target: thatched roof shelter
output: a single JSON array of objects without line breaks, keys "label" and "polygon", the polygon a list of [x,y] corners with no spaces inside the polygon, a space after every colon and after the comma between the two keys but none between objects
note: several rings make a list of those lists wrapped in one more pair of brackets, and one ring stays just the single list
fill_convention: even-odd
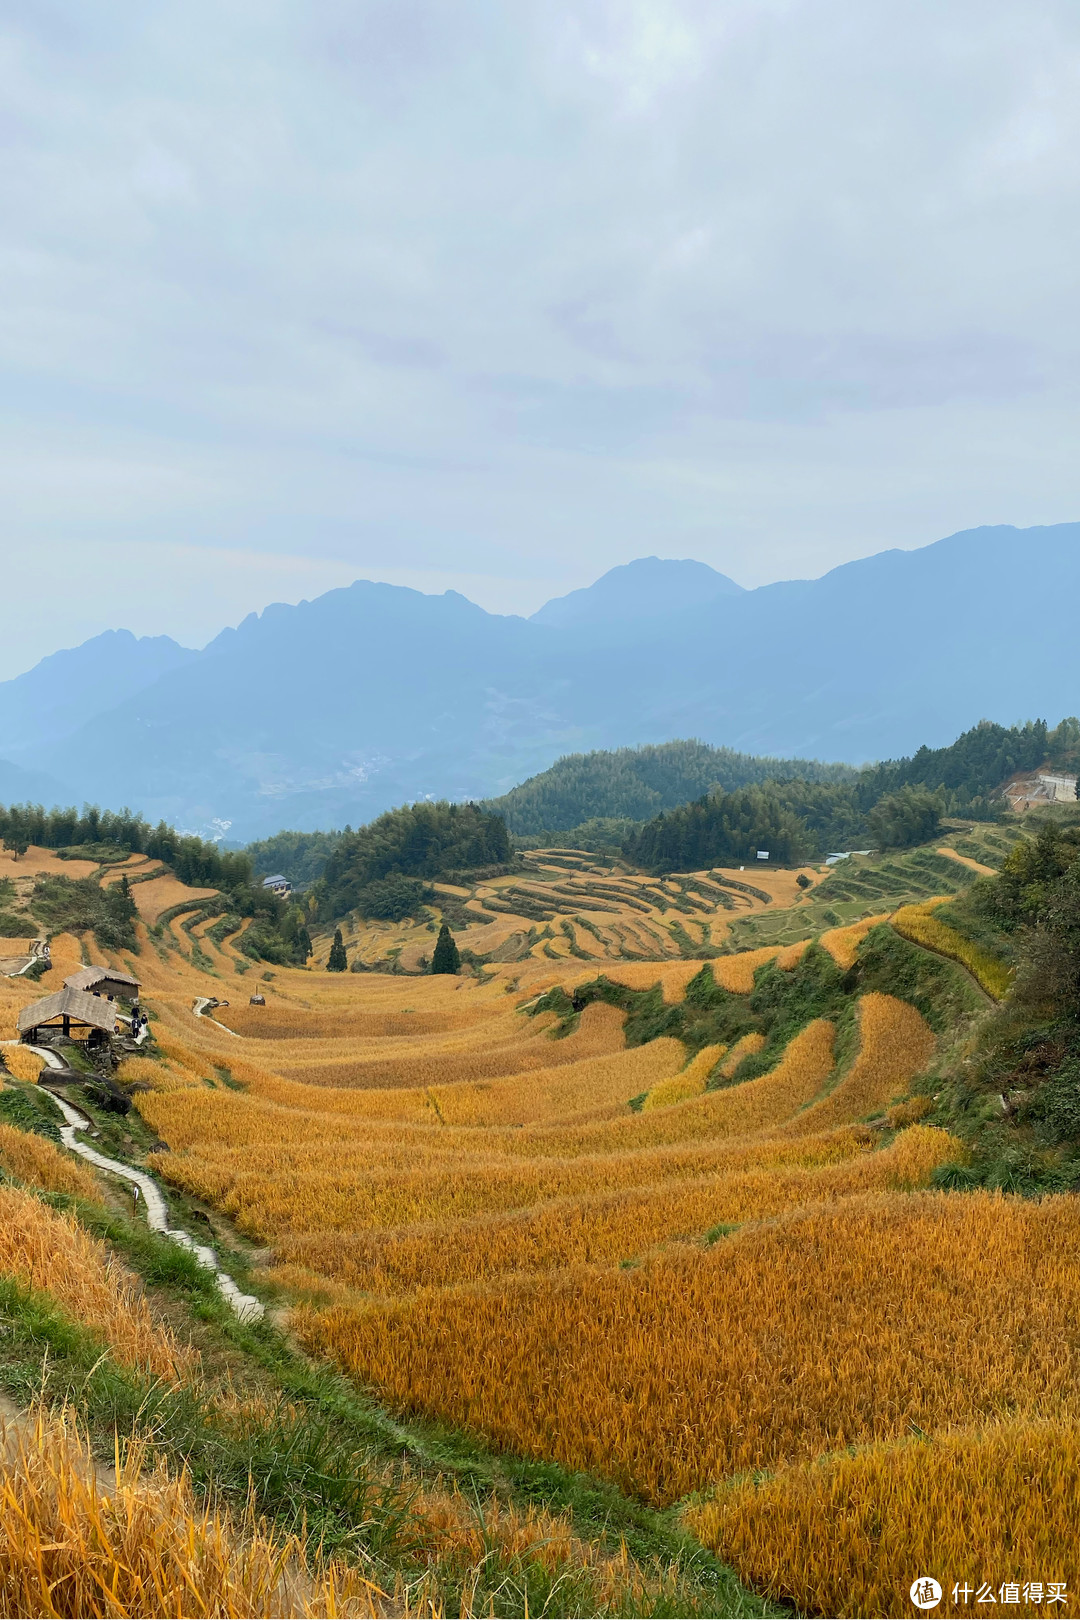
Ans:
[{"label": "thatched roof shelter", "polygon": [[86,966],[65,978],[65,986],[75,990],[89,992],[96,995],[122,996],[128,999],[137,998],[141,982],[132,976],[116,969],[100,966]]},{"label": "thatched roof shelter", "polygon": [[114,1033],[116,1016],[111,1006],[88,992],[65,986],[62,990],[44,997],[24,1008],[18,1014],[17,1025],[20,1037],[60,1019],[64,1034],[69,1034],[72,1024],[98,1029],[110,1034]]}]

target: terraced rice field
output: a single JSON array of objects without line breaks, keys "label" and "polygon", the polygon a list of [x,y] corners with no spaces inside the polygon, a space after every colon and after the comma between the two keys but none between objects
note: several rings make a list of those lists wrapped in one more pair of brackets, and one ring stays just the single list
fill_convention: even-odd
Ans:
[{"label": "terraced rice field", "polygon": [[[349,958],[367,965],[415,971],[430,956],[439,920],[448,920],[461,946],[485,962],[642,963],[709,957],[720,951],[794,946],[809,936],[866,923],[903,905],[961,893],[977,876],[996,870],[1009,847],[1011,831],[980,827],[951,833],[940,845],[884,858],[854,856],[838,865],[785,869],[716,868],[662,878],[641,876],[620,861],[570,849],[526,852],[525,871],[469,887],[437,883],[434,927],[408,920],[398,925],[347,918],[343,930]],[[324,966],[332,936],[316,939],[316,961]]]},{"label": "terraced rice field", "polygon": [[[437,909],[456,931],[459,945],[492,962],[554,961],[559,962],[658,961],[699,956],[723,946],[734,919],[793,906],[803,895],[794,869],[714,869],[668,878],[645,878],[628,870],[624,864],[573,851],[552,850],[525,854],[525,871],[468,888],[436,883]],[[425,924],[368,923],[353,918],[344,931],[349,954],[370,965],[395,963],[411,971],[430,953],[434,942]],[[317,959],[324,964],[331,940],[317,942]],[[806,867],[802,873],[812,886],[822,874]]]},{"label": "terraced rice field", "polygon": [[[201,928],[197,945],[179,928],[116,962],[141,977],[156,1043],[119,1073],[145,1086],[134,1105],[164,1144],[150,1159],[160,1177],[219,1212],[263,1250],[260,1277],[278,1286],[296,1338],[397,1410],[470,1430],[495,1448],[591,1472],[659,1508],[680,1504],[684,1523],[762,1593],[812,1612],[906,1614],[912,1576],[953,1566],[968,1543],[1005,1575],[1041,1560],[1049,1580],[1072,1559],[1076,1513],[1022,1503],[1022,1471],[1060,1480],[1080,1434],[1078,1205],[1066,1196],[1034,1202],[934,1190],[934,1172],[965,1157],[963,1145],[931,1122],[935,1036],[919,1009],[882,988],[795,1018],[773,1045],[758,1031],[693,1047],[664,1029],[663,1016],[708,986],[740,1015],[762,983],[801,985],[854,969],[883,913],[879,898],[869,913],[799,939],[708,960],[673,949],[652,961],[618,959],[612,913],[591,912],[609,953],[595,962],[529,948],[459,977],[248,967]],[[660,921],[673,909],[689,938],[731,917],[727,899],[657,882],[579,865],[539,859],[529,893],[621,894],[620,912]],[[51,1212],[28,1235],[93,1306],[99,1258]],[[610,986],[653,993],[654,1037],[632,1046],[617,994],[583,1005],[542,997],[555,987],[571,997],[602,971]],[[124,1353],[175,1377],[176,1350],[132,1310],[122,1324],[100,1307],[100,1331]],[[18,1174],[62,1192],[64,1163],[43,1151]],[[48,988],[0,979],[0,1019]],[[508,913],[465,930],[521,933],[539,921]],[[523,879],[458,900],[515,904]],[[21,1232],[29,1217],[18,1193],[0,1225]],[[58,939],[54,975],[81,947]],[[965,862],[930,852],[957,869],[959,887],[974,875]],[[205,995],[224,1003],[198,1018],[192,1004]],[[0,1131],[0,1166],[19,1149]],[[843,1528],[822,1539],[822,1519]]]},{"label": "terraced rice field", "polygon": [[[71,1218],[48,1209],[32,1193],[19,1188],[0,1186],[0,1274],[15,1278],[28,1288],[47,1279],[50,1294],[80,1319],[97,1330],[119,1360],[167,1380],[179,1379],[194,1364],[191,1352],[181,1348],[164,1326],[155,1321],[133,1278],[123,1273],[98,1244]],[[41,1153],[36,1170],[52,1180],[46,1155]]]}]

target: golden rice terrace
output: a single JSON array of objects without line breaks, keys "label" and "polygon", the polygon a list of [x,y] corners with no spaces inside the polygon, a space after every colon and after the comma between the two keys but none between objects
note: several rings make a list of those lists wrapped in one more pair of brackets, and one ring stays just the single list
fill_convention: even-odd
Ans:
[{"label": "golden rice terrace", "polygon": [[[0,1037],[13,1039],[19,1009],[61,984],[88,954],[140,979],[153,1039],[117,1071],[134,1104],[128,1152],[249,1257],[252,1279],[297,1348],[390,1414],[407,1452],[411,1425],[436,1423],[495,1460],[491,1536],[502,1550],[556,1547],[589,1581],[552,1612],[691,1612],[677,1576],[626,1549],[589,1550],[576,1517],[513,1503],[511,1485],[533,1463],[589,1479],[691,1549],[708,1549],[739,1581],[694,1599],[699,1613],[908,1614],[915,1576],[950,1577],[937,1613],[966,1613],[952,1579],[1065,1585],[1065,1605],[1021,1600],[1001,1612],[1075,1614],[1080,1426],[1080,1206],[1070,1194],[1030,1200],[948,1189],[970,1154],[941,1109],[941,1075],[1009,982],[1008,966],[960,946],[935,909],[999,862],[1010,846],[968,831],[904,856],[796,871],[714,871],[650,878],[575,851],[536,851],[522,872],[469,888],[440,885],[437,905],[470,955],[461,975],[418,974],[434,938],[425,926],[352,923],[344,932],[354,972],[252,966],[195,903],[171,877],[146,873],[137,953],[100,953],[89,938],[59,935],[41,981],[0,977]],[[17,1108],[0,1132],[6,1228],[56,1259],[55,1297],[123,1357],[183,1386],[211,1373],[200,1338],[154,1310],[71,1216],[43,1215],[42,1197],[86,1199],[88,1170],[19,1126]],[[347,1555],[339,1571],[300,1577],[310,1612],[331,1612],[336,1579],[345,1612],[418,1613],[417,1595],[374,1575],[362,1593]],[[429,1545],[465,1547],[467,1514],[447,1463],[447,1477],[418,1473]],[[266,1529],[238,1517],[213,1532],[249,1546],[267,1601],[281,1603],[285,1571],[313,1555],[295,1538],[275,1566]],[[43,1429],[37,1440],[50,1469],[87,1478],[81,1438]],[[152,1488],[176,1521],[196,1522],[190,1482],[169,1486],[165,1463]],[[4,1087],[31,1105],[36,1069],[23,1048],[12,1052]],[[0,1273],[29,1282],[19,1242],[3,1240]],[[233,1601],[223,1556],[213,1567],[215,1601]],[[32,1495],[25,1442],[11,1489]],[[29,875],[34,850],[0,871]],[[129,1468],[118,1501],[140,1488]]]}]

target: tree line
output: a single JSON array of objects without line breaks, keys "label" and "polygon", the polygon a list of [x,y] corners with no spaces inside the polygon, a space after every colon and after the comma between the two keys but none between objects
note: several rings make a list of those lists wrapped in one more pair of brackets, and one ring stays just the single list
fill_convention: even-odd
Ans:
[{"label": "tree line", "polygon": [[992,820],[1007,808],[995,792],[1008,777],[1049,763],[1066,768],[1080,760],[1080,722],[1070,717],[1051,731],[1043,720],[1010,729],[984,720],[944,749],[921,748],[912,757],[868,767],[842,782],[773,781],[728,792],[717,788],[626,833],[620,845],[625,856],[651,871],[693,870],[712,864],[741,864],[768,850],[770,860],[787,865],[818,860],[828,853],[862,845],[882,850],[907,847],[934,839],[945,814]]},{"label": "tree line", "polygon": [[85,805],[81,814],[74,807],[46,810],[40,805],[0,806],[0,838],[8,848],[21,855],[30,845],[57,850],[72,848],[109,849],[144,854],[167,865],[182,882],[194,886],[232,887],[251,884],[254,877],[253,861],[245,851],[221,851],[218,846],[193,835],[181,834],[162,820],[155,826],[126,809],[116,812]]},{"label": "tree line", "polygon": [[[45,809],[40,805],[0,806],[0,842],[19,856],[31,846],[101,857],[116,853],[143,854],[167,867],[185,885],[219,889],[226,913],[253,920],[240,945],[253,959],[284,963],[305,961],[312,951],[305,909],[282,901],[256,881],[251,856],[243,851],[226,851],[194,835],[182,834],[162,820],[155,826],[126,809],[116,813],[93,806]],[[91,879],[79,881],[59,876],[35,888],[30,908],[48,927],[92,927],[100,943],[134,948],[134,907],[126,880],[105,892]]]},{"label": "tree line", "polygon": [[730,865],[756,861],[763,853],[774,864],[793,865],[816,861],[831,851],[845,849],[860,841],[878,849],[907,847],[934,838],[940,825],[941,803],[932,793],[908,787],[883,796],[866,815],[859,812],[851,789],[824,785],[768,783],[760,787],[713,793],[658,817],[626,836],[621,849],[628,859],[652,872],[689,871],[717,864]]}]

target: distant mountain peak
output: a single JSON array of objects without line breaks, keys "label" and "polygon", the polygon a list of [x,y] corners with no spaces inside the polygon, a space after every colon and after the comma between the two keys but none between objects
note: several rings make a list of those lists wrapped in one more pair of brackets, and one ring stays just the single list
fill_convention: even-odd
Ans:
[{"label": "distant mountain peak", "polygon": [[[0,759],[24,772],[0,769],[0,793],[131,808],[188,827],[231,821],[230,836],[247,838],[291,827],[354,825],[425,794],[456,801],[503,793],[564,757],[690,738],[745,754],[856,761],[896,757],[950,741],[986,714],[1007,725],[1036,715],[1055,720],[1075,708],[1080,676],[1075,604],[1080,595],[1080,523],[1037,529],[989,528],[963,533],[915,551],[892,551],[844,565],[816,580],[790,581],[744,590],[701,562],[642,558],[543,608],[533,622],[487,612],[456,593],[428,595],[403,586],[361,581],[296,606],[279,604],[227,631],[199,653],[121,633],[66,651],[0,688]],[[27,782],[29,772],[63,774],[57,788]],[[659,793],[671,776],[665,767],[645,784]],[[1016,625],[1039,626],[1019,647]]]},{"label": "distant mountain peak", "polygon": [[591,585],[546,602],[532,617],[534,623],[555,627],[625,623],[697,607],[710,600],[744,595],[742,586],[702,562],[689,559],[661,559],[654,556],[638,559],[611,569]]},{"label": "distant mountain peak", "polygon": [[0,684],[0,754],[12,756],[18,764],[25,750],[48,751],[95,715],[108,710],[167,673],[197,659],[198,654],[165,635],[138,637],[124,628],[102,632],[76,647],[63,649],[49,655],[24,674]]}]

